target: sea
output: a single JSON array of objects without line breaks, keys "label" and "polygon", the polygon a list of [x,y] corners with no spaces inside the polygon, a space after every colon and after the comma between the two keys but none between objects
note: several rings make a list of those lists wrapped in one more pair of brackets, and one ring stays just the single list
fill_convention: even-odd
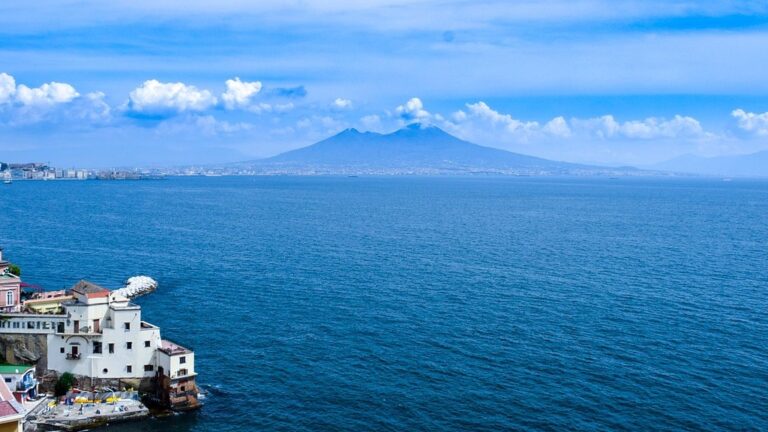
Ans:
[{"label": "sea", "polygon": [[52,290],[70,287],[82,278],[115,289],[132,275],[148,275],[160,281],[158,291],[138,299],[144,319],[160,326],[164,337],[194,349],[205,406],[198,412],[109,427],[109,431],[589,431],[768,430],[768,180],[681,178],[432,177],[194,177],[149,181],[20,181],[0,186],[0,242],[6,257],[21,266],[23,281]]}]

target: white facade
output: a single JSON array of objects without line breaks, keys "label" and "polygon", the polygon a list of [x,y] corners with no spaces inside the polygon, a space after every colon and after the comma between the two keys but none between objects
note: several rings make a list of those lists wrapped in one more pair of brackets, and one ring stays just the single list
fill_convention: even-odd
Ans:
[{"label": "white facade", "polygon": [[0,320],[0,333],[47,334],[47,366],[52,370],[103,379],[152,378],[162,365],[163,374],[172,379],[194,376],[194,352],[161,339],[160,328],[141,320],[141,308],[118,293],[110,291],[88,282],[81,281],[70,292],[75,298],[62,302],[64,314],[38,314],[22,313],[4,314]]},{"label": "white facade", "polygon": [[162,368],[163,374],[174,380],[193,377],[196,375],[194,366],[194,353],[169,341],[162,341],[162,347],[158,351],[157,362],[157,366]]},{"label": "white facade", "polygon": [[55,334],[59,329],[63,331],[66,320],[66,317],[61,315],[43,314],[15,313],[10,314],[4,314],[0,320],[0,333],[21,334]]},{"label": "white facade", "polygon": [[134,378],[153,377],[156,367],[156,351],[161,343],[159,328],[142,321],[140,307],[130,303],[126,298],[107,291],[106,293],[76,293],[74,300],[64,306],[67,319],[64,333],[48,336],[48,368],[96,378]]}]

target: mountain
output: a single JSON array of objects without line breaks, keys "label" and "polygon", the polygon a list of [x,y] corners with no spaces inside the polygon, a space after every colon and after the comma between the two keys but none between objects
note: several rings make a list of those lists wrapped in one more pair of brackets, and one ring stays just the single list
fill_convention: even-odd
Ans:
[{"label": "mountain", "polygon": [[554,161],[477,145],[457,138],[434,126],[413,124],[389,134],[382,134],[370,132],[360,132],[355,129],[348,129],[336,135],[312,145],[269,158],[246,163],[255,169],[271,172],[295,172],[300,171],[334,173],[441,173],[484,172],[516,174],[579,174],[587,172],[614,174],[618,171],[639,171],[632,168],[617,169],[574,164]]},{"label": "mountain", "polygon": [[726,156],[707,158],[690,155],[684,155],[655,165],[650,168],[670,171],[708,175],[725,176],[762,177],[768,177],[768,151],[763,151],[746,155]]}]

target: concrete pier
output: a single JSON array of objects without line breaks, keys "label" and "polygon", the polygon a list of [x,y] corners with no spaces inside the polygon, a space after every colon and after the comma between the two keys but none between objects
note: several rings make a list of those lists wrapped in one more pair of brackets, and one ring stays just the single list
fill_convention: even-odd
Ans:
[{"label": "concrete pier", "polygon": [[103,401],[76,403],[70,405],[62,404],[49,406],[38,412],[35,419],[30,421],[31,430],[44,431],[62,430],[67,431],[76,431],[93,428],[110,424],[144,419],[150,416],[150,412],[140,401],[135,399],[130,395],[126,399],[125,395],[119,395]]}]

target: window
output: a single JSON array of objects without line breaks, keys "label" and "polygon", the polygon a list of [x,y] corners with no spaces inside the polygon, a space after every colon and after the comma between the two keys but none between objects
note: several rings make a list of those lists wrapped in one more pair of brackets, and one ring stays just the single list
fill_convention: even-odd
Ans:
[{"label": "window", "polygon": [[75,320],[73,326],[74,324],[74,333],[79,333],[79,321],[77,320]]},{"label": "window", "polygon": [[102,343],[97,341],[94,341],[93,344],[93,353],[96,354],[101,354],[102,352]]},{"label": "window", "polygon": [[4,379],[6,383],[11,383],[12,381],[12,379],[10,378],[6,378]]},{"label": "window", "polygon": [[130,350],[132,349],[132,342],[127,342],[126,344],[126,348]]},{"label": "window", "polygon": [[130,322],[126,322],[125,321],[124,326],[125,331],[130,331]]},{"label": "window", "polygon": [[146,372],[150,372],[154,370],[153,365],[149,364],[148,365],[144,365],[144,371]]},{"label": "window", "polygon": [[151,342],[148,340],[144,342],[144,346],[146,347],[150,347],[151,346]]},{"label": "window", "polygon": [[63,347],[60,348],[60,353],[65,353],[65,348]]},{"label": "window", "polygon": [[12,291],[8,291],[6,294],[6,305],[9,306],[14,304],[14,292]]},{"label": "window", "polygon": [[126,368],[127,372],[130,373],[132,372],[132,367],[131,365],[127,365]]},{"label": "window", "polygon": [[186,358],[187,357],[183,356],[181,357],[180,358],[180,364],[185,364],[186,362]]},{"label": "window", "polygon": [[106,368],[103,369],[103,374],[107,374],[108,373],[108,369]]},{"label": "window", "polygon": [[114,352],[114,343],[109,343],[108,346],[108,352],[111,354],[115,353]]},{"label": "window", "polygon": [[186,369],[179,369],[177,376],[184,376],[188,375],[188,370]]},{"label": "window", "polygon": [[57,324],[57,333],[64,333],[64,322],[60,322],[58,323]]}]

